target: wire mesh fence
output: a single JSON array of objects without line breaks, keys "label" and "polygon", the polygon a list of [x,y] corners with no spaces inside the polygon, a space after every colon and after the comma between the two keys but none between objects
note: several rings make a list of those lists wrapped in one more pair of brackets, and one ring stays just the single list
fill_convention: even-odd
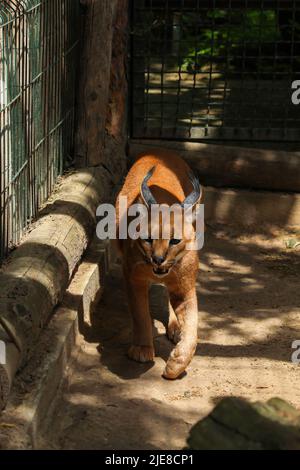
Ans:
[{"label": "wire mesh fence", "polygon": [[76,74],[79,42],[80,8],[80,0],[1,0],[0,5],[0,167],[1,171],[0,188],[0,261],[20,239],[24,230],[36,214],[40,206],[50,194],[57,179],[72,156],[75,102]]},{"label": "wire mesh fence", "polygon": [[200,140],[204,139],[262,141],[300,141],[300,107],[292,104],[292,82],[300,78],[300,0],[132,0],[132,86],[131,137],[137,138],[184,139]]}]

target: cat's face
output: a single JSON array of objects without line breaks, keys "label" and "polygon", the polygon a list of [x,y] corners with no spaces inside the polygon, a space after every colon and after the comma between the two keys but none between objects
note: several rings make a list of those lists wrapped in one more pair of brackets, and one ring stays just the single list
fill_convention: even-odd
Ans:
[{"label": "cat's face", "polygon": [[187,248],[194,239],[195,237],[195,231],[192,224],[184,220],[184,215],[183,210],[180,210],[182,219],[179,222],[180,228],[176,222],[175,217],[171,217],[169,222],[164,222],[163,226],[161,221],[157,223],[150,219],[148,231],[149,236],[145,238],[140,238],[136,240],[139,249],[142,253],[147,263],[151,264],[155,276],[162,277],[168,275],[173,266],[183,258],[187,251]]}]

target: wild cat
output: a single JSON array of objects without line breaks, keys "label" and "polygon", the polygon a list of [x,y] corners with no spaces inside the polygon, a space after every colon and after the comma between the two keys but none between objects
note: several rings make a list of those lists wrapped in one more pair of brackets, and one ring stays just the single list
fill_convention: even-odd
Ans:
[{"label": "wild cat", "polygon": [[[148,236],[135,239],[118,239],[118,245],[122,255],[123,269],[133,323],[133,333],[132,344],[129,349],[128,356],[135,361],[144,362],[153,361],[155,356],[152,327],[152,321],[149,309],[149,286],[154,283],[164,284],[169,294],[169,320],[167,330],[168,338],[176,344],[166,364],[163,376],[169,379],[174,379],[184,372],[195,352],[197,341],[198,310],[196,292],[196,279],[199,262],[197,249],[186,249],[196,237],[195,222],[193,216],[188,220],[184,220],[184,232],[181,237],[175,236],[175,218],[170,216],[169,227],[169,236],[165,237],[163,233],[162,218],[152,220],[151,209],[154,204],[175,205],[184,217],[184,203],[195,210],[201,202],[202,188],[188,166],[177,154],[160,149],[152,153],[140,155],[130,170],[116,201],[117,227],[119,231],[122,216],[119,211],[120,198],[126,196],[128,209],[135,203],[144,204],[149,214],[149,231]],[[157,236],[152,238],[153,225]]]}]

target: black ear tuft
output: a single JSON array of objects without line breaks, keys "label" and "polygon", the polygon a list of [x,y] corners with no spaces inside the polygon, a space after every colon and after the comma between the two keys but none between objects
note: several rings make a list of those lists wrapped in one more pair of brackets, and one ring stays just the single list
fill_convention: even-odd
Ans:
[{"label": "black ear tuft", "polygon": [[152,176],[154,172],[155,168],[155,166],[148,171],[148,172],[143,181],[141,185],[141,190],[140,190],[143,200],[147,207],[151,206],[153,204],[157,204],[157,203],[152,193],[147,184],[149,180]]},{"label": "black ear tuft", "polygon": [[189,173],[189,177],[194,189],[193,189],[192,193],[188,195],[184,201],[183,200],[182,206],[187,205],[195,206],[194,205],[201,199],[202,193],[202,189],[198,179],[191,170]]}]

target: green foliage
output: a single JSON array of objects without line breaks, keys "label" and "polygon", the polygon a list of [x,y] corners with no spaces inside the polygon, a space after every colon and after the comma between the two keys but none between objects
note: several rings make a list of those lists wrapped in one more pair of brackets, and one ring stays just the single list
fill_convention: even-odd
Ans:
[{"label": "green foliage", "polygon": [[[258,51],[259,43],[270,43],[280,39],[280,33],[277,26],[277,19],[275,11],[271,10],[252,10],[244,12],[216,9],[218,10],[209,10],[203,20],[203,25],[195,23],[195,17],[191,14],[183,15],[181,21],[181,32],[183,41],[183,45],[181,49],[181,66],[183,70],[194,71],[198,71],[201,67],[210,62],[211,58],[216,61],[220,58],[226,56],[228,59],[228,66],[230,67],[235,56],[236,56],[246,48],[249,55],[253,55]],[[193,33],[190,32],[192,28]]]}]

